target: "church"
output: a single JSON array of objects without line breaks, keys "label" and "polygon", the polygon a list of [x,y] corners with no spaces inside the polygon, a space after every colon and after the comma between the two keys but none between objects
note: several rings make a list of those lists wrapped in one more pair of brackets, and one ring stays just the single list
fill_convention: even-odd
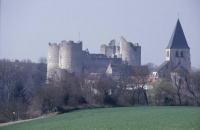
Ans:
[{"label": "church", "polygon": [[[108,45],[104,44],[100,47],[101,53],[99,54],[90,54],[88,50],[82,50],[82,42],[75,43],[72,41],[63,41],[59,44],[53,43],[54,44],[49,43],[48,51],[47,68],[47,79],[51,79],[54,77],[66,77],[67,73],[73,73],[78,76],[80,75],[84,75],[86,76],[92,73],[97,73],[109,75],[114,76],[119,76],[122,70],[124,63],[128,63],[129,67],[129,71],[132,72],[131,70],[148,70],[147,66],[141,66],[141,46],[137,43],[134,44],[125,40],[122,36],[118,45],[117,46],[115,40],[111,40],[111,41]],[[162,77],[166,78],[170,77],[171,73],[176,71],[181,70],[188,73],[191,69],[190,51],[190,47],[189,47],[186,39],[179,19],[178,19],[173,32],[170,40],[166,49],[166,57],[165,62],[151,72],[150,76],[156,79]]]},{"label": "church", "polygon": [[169,77],[172,71],[173,72],[177,70],[181,70],[180,69],[186,72],[190,72],[191,68],[190,51],[190,47],[189,47],[183,31],[181,24],[179,19],[178,19],[175,27],[168,45],[166,48],[166,58],[164,63],[163,63],[158,67],[151,72],[152,76],[157,78],[162,77]]}]

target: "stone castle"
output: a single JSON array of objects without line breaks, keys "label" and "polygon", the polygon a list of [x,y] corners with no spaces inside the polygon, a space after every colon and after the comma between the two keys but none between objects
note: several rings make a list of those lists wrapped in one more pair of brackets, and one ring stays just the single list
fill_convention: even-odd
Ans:
[{"label": "stone castle", "polygon": [[[128,63],[130,70],[128,71],[135,70],[148,70],[147,66],[141,66],[141,47],[138,43],[134,44],[125,40],[122,36],[120,39],[119,45],[116,45],[116,40],[111,40],[108,45],[105,44],[101,45],[101,54],[90,54],[88,50],[82,50],[82,42],[80,41],[76,43],[72,41],[63,41],[59,44],[53,43],[54,44],[49,43],[48,51],[47,68],[47,79],[51,79],[55,77],[62,77],[68,73],[72,73],[76,75],[88,75],[91,73],[97,73],[114,75],[119,75],[122,67],[123,63]],[[151,76],[156,77],[165,77],[170,75],[170,73],[178,69],[181,69],[188,72],[191,70],[190,53],[190,49],[188,45],[182,28],[179,19],[178,20],[168,45],[166,49],[166,61],[157,68],[151,72]]]},{"label": "stone castle", "polygon": [[121,37],[119,45],[116,45],[116,41],[112,39],[108,45],[105,44],[101,45],[101,53],[99,54],[90,54],[88,50],[82,50],[82,42],[80,41],[76,43],[72,41],[63,41],[62,40],[60,44],[52,43],[54,44],[49,43],[48,49],[47,70],[47,79],[51,79],[57,76],[63,76],[66,72],[70,73],[74,73],[76,75],[87,75],[91,73],[97,73],[106,74],[106,71],[111,64],[118,65],[122,65],[124,61],[125,62],[126,62],[131,66],[140,66],[141,64],[141,47],[138,43],[134,44],[125,40],[125,38]]}]

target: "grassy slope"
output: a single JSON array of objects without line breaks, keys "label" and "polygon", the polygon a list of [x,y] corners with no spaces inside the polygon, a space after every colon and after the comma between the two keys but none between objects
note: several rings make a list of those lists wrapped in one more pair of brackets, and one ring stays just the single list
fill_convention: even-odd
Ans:
[{"label": "grassy slope", "polygon": [[132,129],[139,130],[137,129],[156,130],[195,130],[200,129],[200,107],[122,107],[120,108],[106,108],[100,109],[84,110],[76,111],[69,113],[54,116],[42,119],[10,125],[8,126],[0,127],[0,130],[55,130],[53,129],[59,130],[63,129],[64,130],[96,130],[94,129],[103,130],[107,129],[112,130],[127,130]]}]

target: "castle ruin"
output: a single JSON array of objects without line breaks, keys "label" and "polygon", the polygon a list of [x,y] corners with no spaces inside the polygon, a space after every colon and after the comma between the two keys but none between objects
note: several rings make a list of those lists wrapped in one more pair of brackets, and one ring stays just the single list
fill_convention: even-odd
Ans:
[{"label": "castle ruin", "polygon": [[56,76],[62,76],[66,73],[73,73],[78,76],[81,75],[87,75],[91,73],[97,73],[106,74],[106,71],[110,64],[118,65],[122,65],[125,61],[126,62],[131,66],[140,66],[141,64],[141,47],[138,43],[134,44],[125,40],[126,39],[122,37],[121,36],[119,45],[116,45],[116,41],[112,39],[108,45],[105,44],[101,45],[101,53],[99,54],[90,54],[88,50],[82,50],[82,42],[80,41],[76,43],[72,41],[63,41],[62,40],[60,44],[53,43],[49,43],[48,49],[47,68],[47,79],[51,79],[55,77]]},{"label": "castle ruin", "polygon": [[[88,75],[92,73],[97,73],[110,75],[115,76],[122,72],[121,71],[123,63],[129,64],[129,68],[137,68],[138,67],[142,70],[144,70],[141,65],[141,47],[138,43],[134,44],[125,40],[122,36],[120,39],[119,45],[116,45],[116,40],[111,40],[108,45],[105,44],[101,45],[101,54],[90,54],[88,50],[82,50],[82,42],[75,43],[72,41],[63,41],[59,44],[53,43],[54,44],[49,43],[48,51],[47,68],[47,79],[51,79],[55,77],[62,77],[65,75],[70,73],[78,76],[83,75]],[[166,49],[166,58],[165,62],[151,72],[151,76],[156,78],[161,77],[170,77],[171,72],[173,72],[178,69],[180,69],[186,72],[191,72],[190,49],[188,45],[181,25],[179,19],[178,19],[170,40],[168,45]],[[146,66],[147,70],[149,68]],[[129,70],[131,73],[131,69]]]}]

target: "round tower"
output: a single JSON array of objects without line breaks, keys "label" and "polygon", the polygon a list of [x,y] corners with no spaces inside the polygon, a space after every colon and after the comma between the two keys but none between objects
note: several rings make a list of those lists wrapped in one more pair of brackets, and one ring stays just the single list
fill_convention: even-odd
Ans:
[{"label": "round tower", "polygon": [[133,44],[130,42],[128,42],[124,39],[126,38],[121,37],[120,42],[120,53],[122,57],[122,61],[124,61],[128,62],[128,65],[138,66],[141,65],[141,46],[140,46],[137,44]]},{"label": "round tower", "polygon": [[126,38],[121,37],[120,42],[120,53],[122,56],[122,61],[127,61],[129,65],[132,65],[133,61],[132,57],[131,56],[131,52],[129,44],[125,39]]},{"label": "round tower", "polygon": [[77,75],[83,74],[82,73],[82,42],[75,43],[72,41],[67,41],[69,42],[63,41],[60,44],[60,48],[59,52],[60,50],[59,58],[60,62],[59,60],[59,68],[64,69],[65,69],[69,72],[71,73],[73,72]]},{"label": "round tower", "polygon": [[47,79],[49,79],[53,78],[53,77],[55,73],[55,69],[58,68],[59,64],[58,62],[59,60],[58,61],[59,57],[59,48],[57,44],[56,43],[50,44],[52,43],[49,43],[48,50],[47,66]]}]

